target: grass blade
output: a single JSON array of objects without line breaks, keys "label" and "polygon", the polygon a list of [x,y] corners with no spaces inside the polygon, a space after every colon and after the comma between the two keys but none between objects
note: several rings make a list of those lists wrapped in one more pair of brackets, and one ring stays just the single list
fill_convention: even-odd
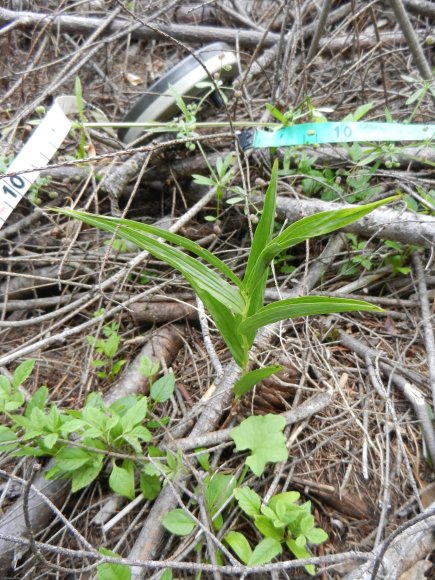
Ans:
[{"label": "grass blade", "polygon": [[256,313],[243,321],[240,326],[240,331],[244,333],[253,332],[266,325],[291,318],[325,314],[355,311],[372,311],[379,312],[383,309],[363,301],[350,299],[335,298],[316,296],[308,296],[285,299],[267,305],[262,308]]}]

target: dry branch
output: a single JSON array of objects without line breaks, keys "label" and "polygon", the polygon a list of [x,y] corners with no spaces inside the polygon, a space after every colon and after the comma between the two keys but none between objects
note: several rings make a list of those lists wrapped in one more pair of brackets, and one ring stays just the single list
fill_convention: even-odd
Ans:
[{"label": "dry branch", "polygon": [[[345,580],[375,580],[379,578],[386,580],[396,580],[417,561],[428,556],[434,550],[433,534],[435,527],[435,504],[432,504],[427,510],[409,522],[400,527],[391,537],[384,542],[374,554],[379,558],[381,564],[378,570],[378,562],[369,562],[345,576]],[[387,545],[388,549],[383,553]]]}]

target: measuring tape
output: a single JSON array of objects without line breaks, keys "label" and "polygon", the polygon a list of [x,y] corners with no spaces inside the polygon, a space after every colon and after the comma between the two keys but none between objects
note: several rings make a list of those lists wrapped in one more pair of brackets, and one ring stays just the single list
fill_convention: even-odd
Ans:
[{"label": "measuring tape", "polygon": [[306,123],[282,128],[274,132],[254,129],[242,132],[239,136],[239,141],[242,149],[281,147],[332,143],[357,142],[404,141],[432,141],[435,137],[435,124],[411,124],[368,122],[325,122],[323,123]]},{"label": "measuring tape", "polygon": [[26,170],[26,173],[9,177],[0,178],[0,228],[39,176],[39,171],[32,172],[28,170],[47,166],[50,161],[68,134],[72,124],[67,115],[77,113],[77,102],[75,96],[62,96],[55,99],[54,103],[40,124],[8,168],[7,173],[18,173]]},{"label": "measuring tape", "polygon": [[[197,84],[219,73],[219,79],[229,80],[238,74],[238,70],[236,54],[224,43],[214,43],[195,52],[196,57],[200,59],[206,69],[191,55],[179,63],[149,88],[146,94],[142,96],[125,117],[125,122],[141,122],[162,121],[172,118],[178,111],[175,97],[167,92],[170,84],[180,96],[196,96],[205,90]],[[6,171],[19,174],[9,177],[0,178],[0,229],[39,176],[39,171],[30,171],[34,168],[46,167],[70,131],[73,122],[67,116],[78,113],[76,96],[62,96],[57,98],[35,131]],[[124,143],[129,143],[141,135],[143,128],[121,128],[117,134]],[[95,108],[101,120],[104,115]]]}]

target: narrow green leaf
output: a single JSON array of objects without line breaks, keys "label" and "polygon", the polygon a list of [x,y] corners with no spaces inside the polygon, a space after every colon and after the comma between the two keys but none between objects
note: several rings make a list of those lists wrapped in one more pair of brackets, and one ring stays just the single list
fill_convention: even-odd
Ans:
[{"label": "narrow green leaf", "polygon": [[360,219],[375,209],[390,202],[397,200],[400,196],[393,196],[388,198],[364,205],[358,206],[353,206],[317,213],[297,221],[290,225],[278,236],[271,241],[263,250],[257,260],[254,268],[250,273],[249,278],[245,281],[246,287],[251,287],[261,276],[268,267],[273,258],[286,249],[314,237],[330,233],[346,226]]},{"label": "narrow green leaf", "polygon": [[243,375],[235,384],[233,388],[235,395],[239,398],[247,392],[252,388],[259,382],[268,377],[280,371],[283,367],[279,365],[271,365],[266,367],[265,367],[251,371]]},{"label": "narrow green leaf", "polygon": [[198,295],[209,312],[225,343],[229,349],[237,364],[242,368],[245,366],[248,355],[248,350],[244,346],[244,338],[239,331],[240,317],[235,315],[216,298],[207,292],[199,291]]},{"label": "narrow green leaf", "polygon": [[274,163],[271,175],[271,179],[265,195],[262,216],[256,228],[252,243],[251,249],[249,255],[244,278],[244,282],[246,291],[250,296],[253,285],[245,284],[245,281],[248,280],[261,253],[266,245],[270,242],[273,231],[275,216],[277,181],[279,162],[277,158]]},{"label": "narrow green leaf", "polygon": [[250,559],[252,555],[252,550],[247,539],[242,533],[234,531],[229,531],[224,537],[224,539],[240,560],[240,561],[246,565]]},{"label": "narrow green leaf", "polygon": [[299,220],[286,228],[273,242],[279,246],[281,250],[295,245],[301,242],[316,236],[327,234],[344,227],[360,219],[379,207],[397,200],[401,196],[392,196],[366,205],[346,207],[318,213]]},{"label": "narrow green leaf", "polygon": [[280,542],[270,538],[266,538],[259,543],[255,548],[247,564],[249,566],[260,566],[269,563],[274,558],[278,556],[282,551],[282,547]]},{"label": "narrow green leaf", "polygon": [[373,102],[369,102],[358,106],[355,112],[348,114],[345,118],[344,116],[343,122],[356,122],[358,121],[364,116],[372,109],[374,104]]},{"label": "narrow green leaf", "polygon": [[167,530],[173,534],[180,536],[185,536],[191,534],[196,526],[196,522],[185,512],[181,509],[174,509],[166,513],[162,521],[163,525]]},{"label": "narrow green leaf", "polygon": [[315,296],[306,296],[286,299],[269,304],[260,309],[257,313],[248,318],[241,323],[240,328],[241,332],[252,332],[266,325],[291,318],[343,312],[358,311],[370,311],[379,312],[383,309],[363,301],[357,300]]},{"label": "narrow green leaf", "polygon": [[196,174],[192,174],[193,181],[196,183],[201,185],[212,186],[216,185],[215,181],[212,179],[208,177],[202,175]]},{"label": "narrow green leaf", "polygon": [[123,237],[117,228],[118,226],[122,226],[137,233],[147,236],[157,236],[169,242],[179,246],[201,258],[209,264],[217,269],[237,286],[241,288],[241,281],[232,271],[229,267],[212,253],[198,244],[187,238],[160,228],[132,220],[111,217],[97,216],[86,212],[63,209],[54,209],[59,213],[78,219],[96,227],[103,229],[112,233],[116,232],[121,237]]}]

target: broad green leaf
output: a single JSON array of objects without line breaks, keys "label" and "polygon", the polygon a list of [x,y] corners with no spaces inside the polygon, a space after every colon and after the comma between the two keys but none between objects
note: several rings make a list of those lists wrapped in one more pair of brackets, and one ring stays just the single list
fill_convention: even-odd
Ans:
[{"label": "broad green leaf", "polygon": [[313,528],[305,533],[306,536],[309,542],[313,544],[320,544],[328,540],[328,534],[321,528]]},{"label": "broad green leaf", "polygon": [[242,488],[238,488],[234,491],[234,495],[240,507],[245,514],[252,517],[260,513],[261,502],[261,498],[255,491],[248,487],[244,487]]},{"label": "broad green leaf", "polygon": [[137,400],[135,405],[128,409],[126,413],[122,416],[121,421],[121,425],[125,433],[132,430],[134,426],[139,425],[137,424],[142,423],[147,415],[148,409],[148,402],[147,397],[143,396]]},{"label": "broad green leaf", "polygon": [[271,179],[265,196],[262,215],[255,231],[243,281],[244,287],[249,299],[249,307],[248,314],[255,312],[263,303],[264,292],[267,279],[267,271],[259,278],[252,278],[251,274],[263,250],[271,240],[273,232],[275,217],[277,182],[279,163],[278,158],[274,163],[271,175]]},{"label": "broad green leaf", "polygon": [[269,500],[268,505],[270,508],[274,510],[279,517],[283,516],[286,510],[287,506],[294,505],[296,501],[298,501],[300,497],[300,493],[295,491],[289,491],[276,494]]},{"label": "broad green leaf", "polygon": [[132,429],[130,433],[130,435],[140,439],[145,442],[149,442],[152,438],[151,432],[145,426],[141,425],[138,425]]},{"label": "broad green leaf", "polygon": [[252,416],[246,419],[236,428],[230,432],[230,436],[235,442],[237,450],[252,449],[252,454],[246,459],[246,463],[251,469],[256,476],[261,476],[265,468],[266,463],[271,462],[277,462],[286,460],[288,456],[285,439],[283,432],[285,425],[285,419],[281,416],[269,414],[262,416]]},{"label": "broad green leaf", "polygon": [[140,488],[143,495],[147,500],[154,500],[159,494],[161,489],[161,485],[160,478],[155,475],[150,475],[142,471],[140,474]]},{"label": "broad green leaf", "polygon": [[[120,237],[128,238],[120,232],[124,231],[126,235],[129,231],[139,234],[138,238],[129,240],[137,244],[136,240],[150,239],[156,241],[148,236],[156,236],[183,248],[201,258],[206,262],[217,269],[237,286],[241,288],[241,281],[228,266],[212,253],[189,239],[179,235],[157,227],[131,220],[111,217],[95,216],[92,214],[85,212],[63,209],[56,209],[57,212],[73,217],[91,225],[116,234]],[[187,256],[178,251],[183,257]],[[121,226],[118,231],[118,225]],[[178,269],[175,264],[174,268]]]},{"label": "broad green leaf", "polygon": [[305,534],[306,536],[306,532],[307,532],[314,528],[315,524],[315,519],[313,518],[315,517],[310,514],[305,516],[301,519],[300,526],[301,533]]},{"label": "broad green leaf", "polygon": [[181,509],[174,509],[166,513],[162,521],[163,525],[167,530],[173,534],[180,536],[186,536],[192,533],[192,532],[196,526],[196,522],[185,512]]},{"label": "broad green leaf", "polygon": [[296,537],[295,543],[296,543],[298,547],[304,547],[306,544],[306,539],[304,535],[302,534],[300,534],[300,535]]},{"label": "broad green leaf", "polygon": [[351,206],[317,213],[297,221],[290,225],[278,236],[271,241],[263,250],[257,260],[255,266],[251,272],[248,280],[244,281],[246,287],[250,287],[260,278],[271,262],[277,255],[288,248],[314,237],[330,233],[346,226],[360,219],[375,209],[390,202],[397,200],[400,196],[393,196],[388,198],[364,205],[358,206]]},{"label": "broad green leaf", "polygon": [[355,311],[367,311],[382,312],[381,308],[363,301],[358,300],[326,297],[318,296],[308,296],[285,299],[269,304],[260,309],[257,313],[251,316],[242,322],[240,326],[241,332],[248,332],[255,331],[262,327],[275,322],[292,318],[325,314]]},{"label": "broad green leaf", "polygon": [[283,527],[283,523],[277,515],[274,510],[273,510],[268,506],[266,504],[262,503],[261,508],[261,513],[266,516],[269,520],[271,520],[276,527]]},{"label": "broad green leaf", "polygon": [[15,370],[13,374],[12,382],[12,386],[13,386],[15,390],[18,386],[22,385],[32,372],[35,364],[35,359],[29,359],[20,364]]},{"label": "broad green leaf", "polygon": [[60,436],[56,433],[52,433],[44,437],[42,441],[44,446],[48,449],[52,449],[56,443],[59,437]]},{"label": "broad green leaf", "polygon": [[232,495],[232,494],[237,482],[233,475],[217,473],[212,476],[207,476],[204,481],[205,494],[205,501],[209,515],[212,519],[214,528],[216,530],[220,529],[222,523],[221,519],[214,518],[215,515]]},{"label": "broad green leaf", "polygon": [[79,469],[89,462],[93,459],[93,455],[91,453],[84,449],[76,447],[64,447],[56,454],[56,464],[64,471],[75,471]]},{"label": "broad green leaf", "polygon": [[124,460],[121,467],[117,466],[115,462],[113,464],[112,471],[109,478],[109,487],[116,493],[132,500],[135,496],[135,486],[134,467],[132,461],[128,460]]},{"label": "broad green leaf", "polygon": [[72,473],[72,485],[71,489],[73,493],[85,487],[86,487],[96,479],[101,471],[103,465],[104,455],[94,455],[92,460],[92,464],[87,464],[78,470],[73,472]]},{"label": "broad green leaf", "polygon": [[224,537],[224,539],[240,560],[240,561],[246,565],[250,559],[252,555],[252,550],[246,538],[242,533],[234,531],[229,531]]},{"label": "broad green leaf", "polygon": [[[285,542],[287,546],[294,556],[298,559],[304,559],[312,557],[311,553],[304,547],[301,547],[296,544],[295,540],[290,539]],[[315,565],[308,565],[304,567],[310,575],[315,575]]]},{"label": "broad green leaf", "polygon": [[175,381],[174,374],[171,372],[164,375],[152,384],[151,390],[150,394],[152,399],[157,403],[161,403],[165,402],[170,399],[174,391]]},{"label": "broad green leaf", "polygon": [[239,398],[247,392],[252,388],[259,382],[275,373],[279,372],[283,367],[279,365],[271,365],[266,367],[265,367],[251,371],[243,375],[235,384],[233,388],[235,395]]},{"label": "broad green leaf", "polygon": [[259,543],[255,548],[247,564],[249,566],[260,566],[268,563],[282,552],[282,547],[280,542],[270,538],[266,538]]},{"label": "broad green leaf", "polygon": [[258,515],[254,517],[255,525],[262,535],[267,538],[271,538],[279,542],[281,541],[284,535],[284,528],[278,528],[274,526],[272,521],[268,517],[264,515]]},{"label": "broad green leaf", "polygon": [[48,395],[48,388],[45,386],[41,386],[33,395],[31,399],[27,405],[25,413],[26,417],[30,417],[33,409],[36,408],[43,410],[45,406]]},{"label": "broad green leaf", "polygon": [[159,580],[173,580],[173,574],[171,569],[165,569],[161,575],[160,574]]},{"label": "broad green leaf", "polygon": [[[97,580],[131,580],[131,572],[130,567],[122,564],[104,563],[97,566]],[[114,552],[104,548],[100,548],[99,551],[102,555],[113,557],[119,557],[119,555]]]}]

